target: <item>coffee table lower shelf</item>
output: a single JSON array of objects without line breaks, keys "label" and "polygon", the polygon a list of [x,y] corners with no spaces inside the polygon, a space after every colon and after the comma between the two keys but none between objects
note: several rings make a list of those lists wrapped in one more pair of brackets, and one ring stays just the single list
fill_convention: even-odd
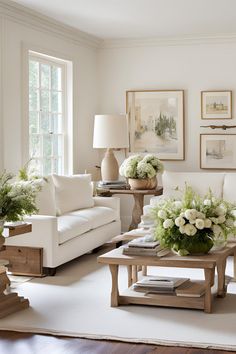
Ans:
[{"label": "coffee table lower shelf", "polygon": [[118,295],[118,302],[117,306],[120,305],[127,305],[131,304],[144,305],[154,306],[169,307],[184,308],[204,310],[205,306],[205,297],[204,293],[201,297],[188,297],[178,296],[174,294],[147,294],[140,292],[135,291],[130,287]]}]

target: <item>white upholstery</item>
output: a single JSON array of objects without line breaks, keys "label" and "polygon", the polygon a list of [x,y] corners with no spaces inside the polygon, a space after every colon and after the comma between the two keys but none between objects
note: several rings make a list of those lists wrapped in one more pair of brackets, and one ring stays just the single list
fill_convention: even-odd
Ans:
[{"label": "white upholstery", "polygon": [[[100,246],[121,232],[120,211],[120,202],[119,198],[92,197],[92,188],[89,175],[79,175],[70,177],[60,176],[53,176],[52,185],[45,184],[45,190],[42,190],[43,196],[40,196],[40,211],[47,211],[54,214],[58,208],[64,214],[59,216],[38,215],[26,218],[27,221],[32,223],[32,232],[20,235],[16,237],[6,238],[5,243],[7,245],[34,247],[43,247],[43,266],[46,267],[54,268]],[[54,189],[54,181],[56,181],[55,198],[53,193]]]},{"label": "white upholstery", "polygon": [[39,210],[38,214],[41,215],[47,215],[56,216],[55,192],[55,189],[52,178],[51,176],[47,176],[46,181],[45,180],[41,181],[42,185],[42,188],[37,197],[36,202],[37,207]]},{"label": "white upholstery", "polygon": [[61,176],[54,174],[52,176],[55,187],[55,195],[56,199],[57,215],[61,215],[71,211],[86,208],[93,207],[94,203],[92,196],[91,175],[87,174],[81,175],[65,176]]}]

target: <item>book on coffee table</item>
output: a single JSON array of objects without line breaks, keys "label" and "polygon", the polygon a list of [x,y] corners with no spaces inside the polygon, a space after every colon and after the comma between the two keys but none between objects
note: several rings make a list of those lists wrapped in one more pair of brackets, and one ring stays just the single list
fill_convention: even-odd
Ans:
[{"label": "book on coffee table", "polygon": [[188,281],[188,282],[179,288],[176,289],[175,292],[177,296],[190,297],[201,297],[205,292],[205,285],[204,283]]}]

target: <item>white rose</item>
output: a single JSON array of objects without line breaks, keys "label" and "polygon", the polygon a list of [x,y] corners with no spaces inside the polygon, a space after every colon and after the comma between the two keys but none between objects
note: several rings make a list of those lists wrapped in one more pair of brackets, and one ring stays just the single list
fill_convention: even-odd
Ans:
[{"label": "white rose", "polygon": [[186,234],[189,236],[194,236],[196,234],[197,230],[195,226],[191,224],[188,224],[184,226],[185,235]]},{"label": "white rose", "polygon": [[200,212],[197,213],[197,218],[201,219],[205,219],[206,217],[206,215],[204,213]]},{"label": "white rose", "polygon": [[227,220],[226,218],[226,226],[229,227],[233,227],[234,223],[234,220],[232,218],[228,218]]},{"label": "white rose", "polygon": [[227,211],[224,205],[220,204],[222,205],[218,205],[220,206],[216,207],[215,212],[218,216],[225,215],[226,211]]},{"label": "white rose", "polygon": [[185,233],[185,227],[184,226],[180,226],[179,229],[180,233],[183,234]]},{"label": "white rose", "polygon": [[210,228],[212,225],[212,221],[209,219],[205,219],[204,222],[204,227],[206,228]]},{"label": "white rose", "polygon": [[189,223],[191,224],[195,224],[196,220],[197,219],[189,219]]},{"label": "white rose", "polygon": [[165,211],[163,210],[159,210],[158,213],[158,217],[162,219],[166,219],[167,217],[167,215]]},{"label": "white rose", "polygon": [[232,216],[235,217],[236,217],[236,210],[232,210],[231,213]]},{"label": "white rose", "polygon": [[207,206],[211,206],[211,204],[212,204],[210,199],[205,199],[203,202],[204,205]]},{"label": "white rose", "polygon": [[220,215],[218,218],[218,223],[220,224],[224,223],[226,219],[225,216],[226,215]]},{"label": "white rose", "polygon": [[213,232],[216,238],[217,237],[223,236],[223,232],[221,227],[218,225],[213,225],[212,228]]},{"label": "white rose", "polygon": [[172,228],[174,224],[173,220],[171,219],[167,219],[163,222],[163,226],[166,230],[168,228]]},{"label": "white rose", "polygon": [[[185,213],[183,212],[181,212],[179,216],[183,218],[185,217]],[[236,213],[235,216],[236,218]],[[235,212],[236,212],[236,211],[235,210]]]},{"label": "white rose", "polygon": [[175,225],[179,227],[184,225],[185,223],[185,219],[179,216],[179,218],[178,216],[175,220]]},{"label": "white rose", "polygon": [[196,223],[195,224],[196,228],[200,230],[204,228],[205,226],[204,220],[200,219],[196,219]]},{"label": "white rose", "polygon": [[180,201],[175,201],[173,204],[175,208],[181,208],[182,206],[182,202]]},{"label": "white rose", "polygon": [[188,220],[192,220],[196,219],[197,215],[197,210],[195,209],[187,209],[185,212],[185,216]]}]

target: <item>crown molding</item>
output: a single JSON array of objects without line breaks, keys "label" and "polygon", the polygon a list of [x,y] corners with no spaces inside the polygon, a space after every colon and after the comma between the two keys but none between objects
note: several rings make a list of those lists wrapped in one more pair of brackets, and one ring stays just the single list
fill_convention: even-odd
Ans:
[{"label": "crown molding", "polygon": [[102,40],[99,38],[88,34],[82,31],[76,29],[70,26],[66,25],[47,16],[42,15],[37,12],[19,4],[9,0],[0,0],[0,15],[15,22],[31,27],[41,31],[47,32],[57,37],[61,37],[74,43],[74,44],[92,47],[96,48],[100,47]]},{"label": "crown molding", "polygon": [[230,34],[222,34],[208,35],[210,34],[194,35],[190,36],[190,35],[174,37],[151,37],[147,38],[115,39],[111,39],[103,40],[99,47],[102,49],[125,48],[140,47],[163,46],[168,46],[191,45],[214,44],[223,43],[236,42],[236,33],[232,33]]}]

